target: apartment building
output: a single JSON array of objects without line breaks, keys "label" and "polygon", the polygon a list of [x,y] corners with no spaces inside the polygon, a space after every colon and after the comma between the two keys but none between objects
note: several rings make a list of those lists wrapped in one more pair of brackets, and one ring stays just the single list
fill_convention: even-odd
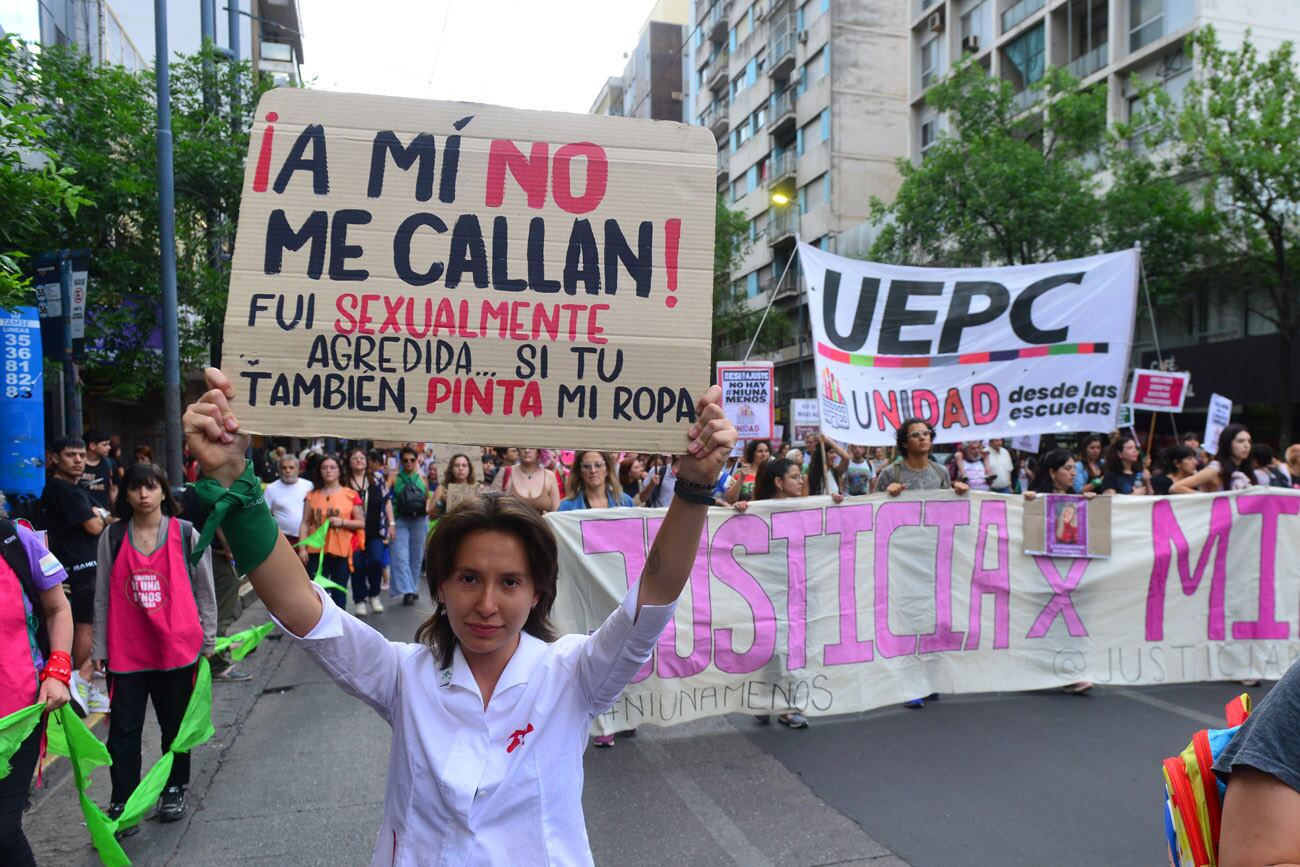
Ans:
[{"label": "apartment building", "polygon": [[626,56],[628,60],[622,75],[608,78],[593,102],[588,113],[661,120],[682,120],[684,99],[682,56],[689,10],[689,0],[658,0],[638,34],[636,45]]},{"label": "apartment building", "polygon": [[[718,140],[717,188],[730,208],[741,210],[750,218],[750,249],[734,274],[733,291],[756,308],[766,305],[795,253],[795,237],[843,253],[847,236],[868,220],[871,196],[892,200],[900,182],[894,161],[907,154],[908,10],[906,2],[886,0],[697,0],[693,29],[689,37],[691,120],[712,130]],[[797,262],[781,284],[775,304],[788,312],[795,327],[787,346],[766,356],[775,362],[780,408],[786,411],[789,399],[816,395],[815,366]]]},{"label": "apartment building", "polygon": [[[1265,54],[1285,40],[1300,41],[1300,3],[1291,0],[951,0],[910,0],[909,154],[919,160],[945,130],[945,119],[924,103],[926,93],[962,56],[972,56],[993,75],[1011,83],[1019,106],[1028,111],[1042,95],[1030,88],[1051,67],[1067,67],[1085,86],[1104,83],[1107,88],[1109,122],[1128,121],[1138,106],[1139,85],[1157,82],[1176,100],[1197,73],[1185,44],[1190,34],[1212,23],[1225,47],[1237,48],[1249,29],[1251,41]],[[1160,317],[1158,336],[1166,365],[1193,373],[1189,411],[1203,411],[1211,391],[1227,395],[1240,405],[1268,404],[1279,389],[1276,364],[1258,362],[1278,358],[1276,327],[1255,311],[1268,308],[1267,298],[1217,297],[1214,287],[1206,287],[1188,302],[1186,315]],[[1145,367],[1156,363],[1155,343],[1148,316],[1138,316],[1133,361]],[[1300,390],[1299,370],[1293,378]]]}]

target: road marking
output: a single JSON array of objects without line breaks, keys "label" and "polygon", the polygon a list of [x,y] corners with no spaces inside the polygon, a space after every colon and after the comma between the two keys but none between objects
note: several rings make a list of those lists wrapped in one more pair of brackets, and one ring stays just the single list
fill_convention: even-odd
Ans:
[{"label": "road marking", "polygon": [[636,746],[655,767],[672,787],[678,797],[701,822],[710,835],[736,864],[769,867],[773,864],[762,852],[753,845],[741,829],[730,819],[722,808],[687,774],[675,765],[665,748],[645,737],[637,739]]},{"label": "road marking", "polygon": [[1106,691],[1115,693],[1130,699],[1183,716],[1206,725],[1211,728],[1226,728],[1226,720],[1220,717],[1215,717],[1175,703],[1124,687],[1109,687]]}]

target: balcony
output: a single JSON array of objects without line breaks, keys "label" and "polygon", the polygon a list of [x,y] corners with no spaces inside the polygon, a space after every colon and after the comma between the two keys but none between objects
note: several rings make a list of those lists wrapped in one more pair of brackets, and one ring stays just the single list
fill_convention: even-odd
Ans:
[{"label": "balcony", "polygon": [[777,79],[784,79],[788,78],[795,65],[795,53],[797,41],[797,33],[793,18],[787,20],[783,25],[774,20],[773,29],[778,31],[770,41],[768,57],[768,76]]},{"label": "balcony", "polygon": [[702,33],[706,34],[709,39],[714,42],[723,42],[726,37],[728,20],[727,16],[731,3],[727,0],[717,0],[709,9],[700,25]]},{"label": "balcony", "polygon": [[767,229],[767,237],[769,246],[778,247],[793,243],[797,234],[799,225],[799,215],[797,205],[792,204],[781,207],[776,207],[769,209],[769,217]]},{"label": "balcony", "polygon": [[730,54],[728,50],[723,49],[717,52],[709,67],[706,77],[706,83],[709,89],[715,91],[725,88],[729,82],[729,64]]},{"label": "balcony", "polygon": [[724,147],[718,151],[717,160],[717,177],[720,182],[724,181],[729,177],[730,155],[727,149]]},{"label": "balcony", "polygon": [[1027,87],[1013,95],[1012,102],[1013,107],[1016,113],[1024,112],[1043,99],[1044,93],[1043,89],[1031,88]]},{"label": "balcony", "polygon": [[726,101],[712,103],[701,117],[701,123],[712,131],[719,141],[724,141],[729,129],[729,106]]},{"label": "balcony", "polygon": [[771,161],[766,184],[769,189],[774,189],[784,185],[793,190],[795,185],[797,157],[794,151],[788,150],[778,154],[774,154]]},{"label": "balcony", "polygon": [[789,14],[787,0],[769,0],[767,7],[761,11],[760,20],[764,20],[773,17],[779,13]]},{"label": "balcony", "polygon": [[1097,72],[1106,65],[1108,58],[1108,43],[1102,43],[1093,49],[1073,60],[1067,66],[1068,71],[1075,77],[1082,80]]},{"label": "balcony", "polygon": [[794,128],[796,117],[796,95],[793,87],[788,87],[773,94],[770,102],[768,126],[768,130],[772,135],[780,137]]},{"label": "balcony", "polygon": [[1001,18],[1002,32],[1006,33],[1045,6],[1045,0],[1022,0],[1003,12]]}]

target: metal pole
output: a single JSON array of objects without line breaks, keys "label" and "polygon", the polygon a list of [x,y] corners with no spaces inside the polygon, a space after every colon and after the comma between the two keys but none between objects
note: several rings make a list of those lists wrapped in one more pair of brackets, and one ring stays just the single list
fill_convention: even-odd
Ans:
[{"label": "metal pole", "polygon": [[171,484],[179,485],[183,477],[181,455],[182,438],[180,373],[176,271],[173,157],[173,144],[171,127],[168,60],[167,0],[154,0],[155,26],[158,188],[159,192],[159,230],[164,356],[164,414],[166,445],[166,471]]},{"label": "metal pole", "polygon": [[73,359],[72,316],[72,270],[71,251],[65,249],[59,251],[59,274],[62,309],[61,321],[62,327],[62,381],[64,404],[64,435],[80,437],[82,433],[82,417],[80,396],[78,387],[77,366]]},{"label": "metal pole", "polygon": [[232,134],[237,137],[242,129],[240,92],[241,80],[238,67],[241,53],[241,26],[239,0],[228,0],[227,10],[228,14],[228,36],[230,60],[232,67],[232,87],[230,113]]},{"label": "metal pole", "polygon": [[797,254],[792,253],[773,290],[755,333],[742,361],[747,361],[751,353],[764,324],[767,316]]}]

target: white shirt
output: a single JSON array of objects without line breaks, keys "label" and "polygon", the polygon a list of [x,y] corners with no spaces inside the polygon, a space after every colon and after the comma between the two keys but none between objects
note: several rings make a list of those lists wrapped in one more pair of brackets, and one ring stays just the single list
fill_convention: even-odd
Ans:
[{"label": "white shirt", "polygon": [[305,496],[315,488],[309,480],[300,477],[293,485],[288,485],[278,479],[265,487],[264,498],[281,530],[289,536],[298,536],[301,527]]},{"label": "white shirt", "polygon": [[990,448],[988,456],[991,471],[995,474],[996,477],[991,486],[996,490],[1008,490],[1011,485],[1011,476],[1013,467],[1011,455],[1007,449],[1004,447],[996,450]]},{"label": "white shirt", "polygon": [[452,668],[440,670],[433,652],[423,645],[393,642],[335,605],[318,586],[324,613],[315,627],[299,641],[321,668],[347,692],[363,700],[391,725],[393,733],[383,817],[372,862],[373,867],[428,865],[592,864],[581,801],[584,774],[582,760],[592,719],[611,706],[647,659],[676,606],[643,606],[636,620],[637,585],[632,586],[621,604],[591,636],[570,635],[548,644],[524,632],[485,710],[477,684],[458,646]]}]

